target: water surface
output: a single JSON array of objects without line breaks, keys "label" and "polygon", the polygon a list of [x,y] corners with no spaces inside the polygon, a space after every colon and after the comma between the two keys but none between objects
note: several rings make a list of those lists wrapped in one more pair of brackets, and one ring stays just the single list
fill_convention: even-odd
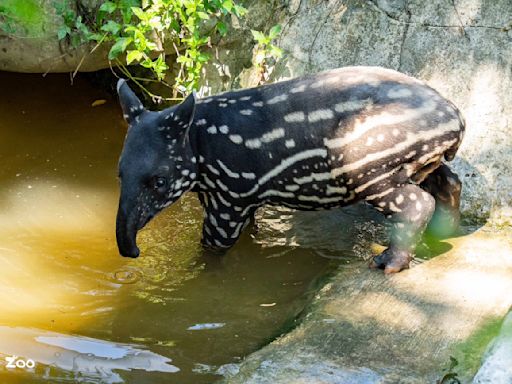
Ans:
[{"label": "water surface", "polygon": [[[242,357],[264,345],[294,324],[293,320],[303,309],[309,295],[315,292],[317,282],[334,266],[349,264],[354,247],[362,247],[362,223],[352,220],[360,216],[358,212],[293,215],[290,211],[272,208],[260,215],[260,224],[243,235],[239,243],[223,257],[204,257],[199,246],[201,211],[195,195],[189,194],[154,220],[139,235],[142,256],[134,260],[119,257],[115,244],[115,218],[118,194],[117,161],[126,129],[115,99],[79,78],[72,87],[68,75],[22,75],[0,73],[2,88],[0,103],[0,328],[0,376],[2,383],[39,382],[209,383],[235,367]],[[34,369],[6,369],[4,358],[12,355],[35,361]],[[93,107],[92,102],[104,98],[104,104]],[[323,233],[337,233],[335,237],[323,238]]]}]

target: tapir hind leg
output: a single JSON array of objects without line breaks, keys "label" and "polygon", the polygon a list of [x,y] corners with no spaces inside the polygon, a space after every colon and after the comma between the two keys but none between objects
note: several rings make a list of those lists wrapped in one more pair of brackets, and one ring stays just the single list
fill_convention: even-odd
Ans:
[{"label": "tapir hind leg", "polygon": [[435,209],[435,201],[432,195],[421,189],[418,185],[406,184],[399,186],[391,186],[388,188],[382,188],[384,192],[366,196],[365,200],[392,220],[393,224],[390,245],[384,252],[374,258],[369,267],[384,269],[385,274],[395,273],[407,268],[414,255],[415,249]]},{"label": "tapir hind leg", "polygon": [[427,232],[441,238],[453,235],[459,227],[460,217],[460,210],[459,210],[462,185],[457,175],[445,164],[441,164],[438,168],[428,175],[420,185],[420,187],[431,194],[435,198],[436,204],[436,208],[433,216],[427,228]]}]

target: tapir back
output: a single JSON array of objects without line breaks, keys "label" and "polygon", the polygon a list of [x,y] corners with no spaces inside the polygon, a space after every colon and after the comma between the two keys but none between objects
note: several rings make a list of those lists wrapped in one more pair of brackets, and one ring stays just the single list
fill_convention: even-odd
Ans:
[{"label": "tapir back", "polygon": [[372,67],[349,67],[266,86],[224,94],[199,100],[194,121],[195,138],[204,188],[218,189],[226,199],[243,199],[246,204],[267,201],[304,209],[315,209],[348,204],[372,192],[372,186],[385,178],[403,182],[430,163],[437,162],[445,152],[456,150],[462,135],[463,123],[456,108],[432,89],[417,80],[394,71]]}]

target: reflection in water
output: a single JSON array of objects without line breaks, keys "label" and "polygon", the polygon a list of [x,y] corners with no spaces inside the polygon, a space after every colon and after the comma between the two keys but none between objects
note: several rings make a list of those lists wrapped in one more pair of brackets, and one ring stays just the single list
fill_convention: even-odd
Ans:
[{"label": "reflection in water", "polygon": [[[115,370],[129,371],[134,369],[150,372],[156,371],[172,373],[179,372],[178,368],[170,364],[171,359],[167,358],[133,345],[109,342],[90,338],[71,336],[25,328],[15,328],[0,326],[0,356],[15,356],[20,357],[29,356],[35,363],[35,367],[24,372],[30,375],[32,380],[38,376],[43,376],[47,381],[65,379],[66,375],[62,375],[62,371],[73,372],[75,378],[85,377],[89,383],[120,383],[125,382]],[[38,367],[42,365],[48,368],[43,370]]]},{"label": "reflection in water", "polygon": [[205,323],[201,324],[196,324],[187,328],[187,330],[201,330],[214,329],[221,328],[226,325],[224,324],[226,323]]},{"label": "reflection in water", "polygon": [[[220,374],[232,372],[241,358],[266,343],[293,324],[291,320],[300,313],[316,279],[324,275],[331,265],[327,259],[319,257],[303,240],[299,249],[281,239],[303,236],[290,229],[268,227],[260,233],[246,233],[238,244],[223,257],[203,255],[199,246],[201,211],[195,195],[186,196],[152,222],[138,237],[143,255],[134,261],[118,256],[114,237],[118,190],[116,177],[118,156],[126,130],[115,99],[90,87],[80,78],[72,88],[67,76],[19,75],[0,73],[3,91],[0,106],[0,286],[0,382],[7,384],[22,382],[53,383],[83,381],[142,383],[211,383]],[[38,361],[33,372],[21,369],[9,370],[1,363],[9,353]],[[96,99],[106,99],[105,105],[91,106]]]},{"label": "reflection in water", "polygon": [[267,208],[258,212],[257,223],[258,229],[255,241],[264,247],[287,246],[286,252],[298,247],[308,247],[320,256],[345,262],[353,262],[355,257],[367,260],[373,256],[370,246],[376,242],[385,242],[386,234],[382,215],[367,205],[358,204],[344,208],[343,211],[337,210],[306,212],[294,212],[288,208],[276,206]]}]

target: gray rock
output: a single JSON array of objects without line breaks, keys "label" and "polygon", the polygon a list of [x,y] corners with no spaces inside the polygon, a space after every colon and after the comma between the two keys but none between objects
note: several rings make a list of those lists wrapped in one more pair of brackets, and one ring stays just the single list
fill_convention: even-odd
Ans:
[{"label": "gray rock", "polygon": [[512,384],[512,311],[504,321],[500,334],[498,336],[493,342],[490,349],[486,355],[483,363],[473,381],[474,384]]}]

